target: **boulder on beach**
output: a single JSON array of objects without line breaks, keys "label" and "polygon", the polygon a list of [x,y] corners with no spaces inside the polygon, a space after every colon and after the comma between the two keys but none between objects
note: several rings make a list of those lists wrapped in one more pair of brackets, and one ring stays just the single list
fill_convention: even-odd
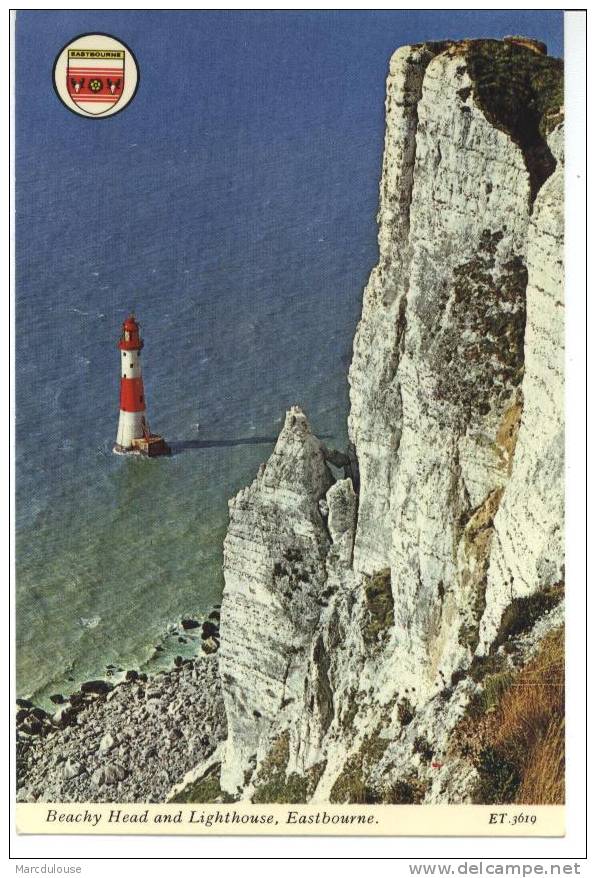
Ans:
[{"label": "boulder on beach", "polygon": [[43,723],[37,718],[29,714],[22,724],[21,729],[24,732],[29,735],[38,735],[42,733],[43,729]]},{"label": "boulder on beach", "polygon": [[219,648],[219,641],[213,637],[209,637],[202,641],[202,648],[205,653],[209,655],[214,654]]},{"label": "boulder on beach", "polygon": [[69,757],[64,764],[62,769],[62,773],[65,780],[69,780],[79,776],[85,772],[85,770],[81,763]]},{"label": "boulder on beach", "polygon": [[99,748],[99,753],[104,753],[108,752],[116,745],[116,741],[114,737],[110,732],[106,732],[103,736],[100,741]]},{"label": "boulder on beach", "polygon": [[76,713],[68,703],[60,706],[53,715],[53,722],[60,727],[64,728],[74,720]]},{"label": "boulder on beach", "polygon": [[194,629],[200,627],[200,623],[196,620],[191,618],[182,619],[181,624],[184,630],[189,630]]},{"label": "boulder on beach", "polygon": [[30,700],[21,698],[17,698],[16,701],[17,706],[22,708],[26,708],[30,709],[34,706],[32,702]]},{"label": "boulder on beach", "polygon": [[127,776],[127,772],[122,765],[115,763],[108,763],[95,770],[92,776],[92,781],[96,786],[109,785],[115,784],[122,780]]},{"label": "boulder on beach", "polygon": [[201,635],[203,640],[207,639],[214,636],[218,636],[219,632],[219,627],[213,622],[208,620],[203,622]]},{"label": "boulder on beach", "polygon": [[85,694],[99,694],[97,695],[107,694],[113,687],[113,685],[107,681],[103,680],[93,680],[82,683],[81,692]]}]

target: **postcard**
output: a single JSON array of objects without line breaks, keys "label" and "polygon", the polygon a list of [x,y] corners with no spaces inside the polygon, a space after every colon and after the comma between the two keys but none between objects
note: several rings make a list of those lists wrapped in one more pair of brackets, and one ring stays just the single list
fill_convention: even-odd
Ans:
[{"label": "postcard", "polygon": [[77,10],[17,11],[14,22],[16,499],[16,824],[22,833],[561,836],[565,833],[565,305],[564,260],[565,177],[563,12],[510,10],[429,11],[159,11]]}]

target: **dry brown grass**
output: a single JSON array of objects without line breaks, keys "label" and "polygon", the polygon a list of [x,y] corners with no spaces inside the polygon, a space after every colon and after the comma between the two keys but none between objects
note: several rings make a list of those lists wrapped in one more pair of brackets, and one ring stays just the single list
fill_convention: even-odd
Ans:
[{"label": "dry brown grass", "polygon": [[565,753],[564,676],[564,628],[558,628],[545,637],[536,656],[520,671],[511,678],[509,674],[489,675],[484,682],[484,697],[479,698],[470,714],[462,721],[453,738],[454,749],[472,760],[478,770],[480,778],[475,798],[478,803],[562,804],[564,799]]},{"label": "dry brown grass", "polygon": [[541,739],[554,716],[562,715],[564,710],[564,638],[562,629],[557,629],[545,637],[536,656],[517,674],[501,700],[498,712],[499,718],[494,741],[496,745],[506,746],[511,753],[521,759]]},{"label": "dry brown grass", "polygon": [[520,768],[521,782],[515,800],[520,803],[533,804],[556,804],[564,802],[564,769],[565,723],[564,678],[564,629],[560,628],[550,633],[544,640],[536,657],[521,671],[503,697],[498,709],[493,745],[504,752]]},{"label": "dry brown grass", "polygon": [[563,804],[565,800],[565,725],[564,718],[559,718],[550,723],[545,735],[536,745],[533,752],[531,765],[525,773],[516,797],[516,802],[526,804]]}]

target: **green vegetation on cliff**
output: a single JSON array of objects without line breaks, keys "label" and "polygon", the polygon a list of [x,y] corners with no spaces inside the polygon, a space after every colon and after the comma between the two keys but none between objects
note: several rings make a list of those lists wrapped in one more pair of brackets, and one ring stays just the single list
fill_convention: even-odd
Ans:
[{"label": "green vegetation on cliff", "polygon": [[467,43],[468,70],[474,83],[475,99],[490,122],[507,133],[522,149],[530,177],[532,201],[545,179],[553,172],[555,162],[546,143],[546,137],[563,118],[561,110],[564,102],[563,61],[546,55],[519,42],[491,40],[478,40]]},{"label": "green vegetation on cliff", "polygon": [[369,645],[376,645],[380,638],[394,625],[394,605],[391,584],[391,570],[387,568],[376,573],[365,579],[364,585],[366,600],[367,620],[363,630],[363,639]]},{"label": "green vegetation on cliff", "polygon": [[289,757],[289,734],[286,730],[273,742],[268,754],[262,761],[254,780],[255,791],[251,800],[255,803],[286,803],[290,804],[306,803],[313,793],[325,769],[325,761],[313,766],[303,775],[294,772],[286,774]]},{"label": "green vegetation on cliff", "polygon": [[173,803],[230,803],[235,801],[234,797],[221,789],[220,782],[221,763],[216,763],[200,778],[195,781],[190,783],[182,790],[169,800]]}]

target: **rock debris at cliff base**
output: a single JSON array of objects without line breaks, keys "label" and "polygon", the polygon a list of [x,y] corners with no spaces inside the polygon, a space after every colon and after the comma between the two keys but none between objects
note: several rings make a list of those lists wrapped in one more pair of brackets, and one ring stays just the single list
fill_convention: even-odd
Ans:
[{"label": "rock debris at cliff base", "polygon": [[226,724],[217,665],[217,656],[187,660],[171,670],[144,679],[139,675],[112,688],[107,685],[76,699],[74,708],[68,701],[64,710],[71,713],[61,724],[57,717],[53,725],[46,714],[46,728],[33,735],[20,731],[17,746],[17,800],[32,802],[164,802],[172,787],[192,768],[211,754],[226,733]]}]

